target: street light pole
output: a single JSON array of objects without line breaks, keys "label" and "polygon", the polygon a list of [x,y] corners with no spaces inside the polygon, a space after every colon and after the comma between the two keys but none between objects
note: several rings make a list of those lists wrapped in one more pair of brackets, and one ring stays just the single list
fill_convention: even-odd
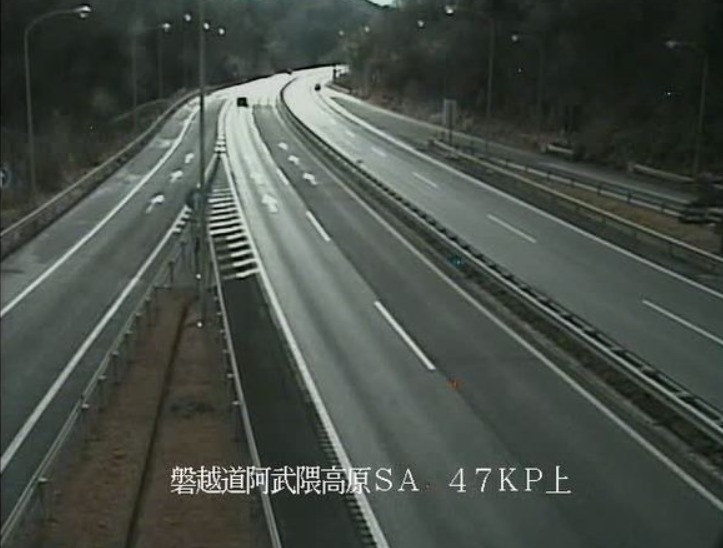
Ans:
[{"label": "street light pole", "polygon": [[700,94],[695,143],[693,166],[693,174],[694,180],[698,179],[700,168],[700,160],[702,144],[702,138],[706,101],[706,93],[709,65],[708,55],[703,51],[703,63]]},{"label": "street light pole", "polygon": [[700,171],[700,165],[702,146],[702,140],[705,115],[707,82],[709,67],[709,60],[707,52],[694,42],[687,42],[675,40],[669,40],[664,43],[669,49],[688,48],[697,52],[702,58],[702,68],[700,88],[700,94],[697,118],[692,167],[692,178],[697,181]]},{"label": "street light pole", "polygon": [[198,0],[198,6],[199,74],[199,178],[198,187],[200,196],[199,213],[199,230],[197,247],[199,254],[197,265],[197,275],[201,314],[201,322],[204,322],[206,314],[206,278],[207,233],[206,227],[207,187],[205,179],[205,77],[205,35],[208,25],[205,21],[204,6],[204,0]]},{"label": "street light pole", "polygon": [[488,18],[490,26],[489,43],[488,77],[487,78],[486,116],[487,121],[489,121],[491,117],[492,105],[492,91],[494,67],[495,43],[495,34],[496,32],[494,19]]},{"label": "street light pole", "polygon": [[539,43],[538,71],[537,94],[537,107],[538,127],[539,131],[543,129],[543,103],[544,81],[545,54],[543,45]]},{"label": "street light pole", "polygon": [[[182,32],[182,40],[183,62],[183,85],[184,89],[187,89],[189,85],[189,58],[188,43],[186,27],[184,24]],[[185,23],[189,23],[192,21],[192,17],[190,13],[185,13],[183,17]]]},{"label": "street light pole", "polygon": [[159,99],[163,98],[163,34],[169,32],[171,28],[171,23],[166,22],[158,27],[157,40],[158,62],[158,97]]},{"label": "street light pole", "polygon": [[529,38],[535,43],[538,49],[538,69],[536,99],[536,113],[538,129],[542,130],[542,106],[545,58],[544,53],[544,46],[538,35],[532,34],[526,34],[522,35],[516,33],[511,36],[512,42],[519,43],[522,37]]},{"label": "street light pole", "polygon": [[29,32],[30,28],[26,28],[24,35],[24,52],[25,74],[26,96],[26,111],[28,134],[28,151],[30,170],[30,178],[31,200],[33,207],[37,204],[36,170],[35,163],[35,152],[31,89],[31,81],[29,55]]},{"label": "street light pole", "polygon": [[31,76],[29,46],[30,33],[37,25],[46,20],[56,16],[67,15],[78,15],[81,19],[85,19],[90,14],[92,10],[90,6],[85,4],[72,9],[67,9],[55,10],[44,14],[34,19],[26,26],[23,37],[24,59],[25,81],[26,105],[26,117],[28,136],[28,152],[31,195],[31,201],[33,206],[37,205],[37,186],[35,156],[35,146],[32,101]]},{"label": "street light pole", "polygon": [[[495,53],[496,31],[496,22],[494,18],[486,14],[475,11],[464,10],[464,12],[486,20],[489,25],[489,42],[488,49],[489,51],[487,77],[486,103],[485,116],[486,120],[490,121],[492,110],[492,96]],[[447,4],[444,8],[445,14],[449,16],[453,16],[458,12],[458,8],[452,4]]]},{"label": "street light pole", "polygon": [[131,68],[132,76],[131,74],[132,82],[132,108],[133,130],[134,135],[137,131],[138,126],[137,105],[138,101],[137,78],[137,53],[136,34],[134,33],[131,39]]},{"label": "street light pole", "polygon": [[132,97],[133,103],[132,107],[133,125],[133,132],[136,133],[138,129],[138,115],[137,111],[138,107],[138,86],[137,82],[138,78],[137,58],[138,54],[137,49],[137,41],[139,36],[144,33],[155,30],[159,31],[158,40],[158,48],[159,64],[158,68],[159,76],[159,97],[162,96],[162,81],[161,36],[160,32],[168,32],[171,27],[170,23],[165,22],[157,26],[138,29],[134,29],[131,36],[132,92]]}]

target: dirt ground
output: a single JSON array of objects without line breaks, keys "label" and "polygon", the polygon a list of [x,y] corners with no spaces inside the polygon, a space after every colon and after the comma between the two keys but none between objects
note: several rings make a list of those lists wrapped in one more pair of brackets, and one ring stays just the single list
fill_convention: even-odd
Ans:
[{"label": "dirt ground", "polygon": [[90,440],[72,466],[57,473],[53,484],[54,500],[52,517],[31,545],[56,548],[137,547],[269,547],[264,519],[259,500],[250,495],[180,495],[171,493],[171,471],[174,466],[251,465],[244,439],[235,442],[229,398],[220,347],[211,330],[197,328],[198,313],[191,304],[192,296],[181,290],[163,290],[155,323],[140,341],[136,358],[127,370],[124,380],[116,387],[105,410],[96,416]]}]

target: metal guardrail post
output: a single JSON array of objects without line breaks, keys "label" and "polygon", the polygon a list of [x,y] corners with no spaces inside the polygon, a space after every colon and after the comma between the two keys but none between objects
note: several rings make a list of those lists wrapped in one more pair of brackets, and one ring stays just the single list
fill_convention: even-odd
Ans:
[{"label": "metal guardrail post", "polygon": [[235,396],[234,377],[233,373],[228,372],[230,373],[226,373],[226,384],[229,398],[234,398]]},{"label": "metal guardrail post", "polygon": [[90,406],[87,402],[83,402],[80,407],[80,415],[79,419],[81,423],[83,442],[83,451],[85,455],[87,448],[88,444],[90,440],[91,431],[90,424]]},{"label": "metal guardrail post", "polygon": [[146,319],[146,326],[150,328],[153,324],[153,320],[151,310],[151,297],[149,294],[144,300],[144,311],[143,313]]},{"label": "metal guardrail post", "polygon": [[111,373],[114,385],[120,384],[121,380],[121,371],[120,354],[118,350],[116,350],[111,353],[110,359],[110,363]]},{"label": "metal guardrail post", "polygon": [[133,359],[133,348],[132,341],[134,333],[132,329],[130,329],[125,333],[123,341],[125,361],[127,367]]},{"label": "metal guardrail post", "polygon": [[51,480],[47,477],[44,476],[37,479],[37,486],[38,494],[40,501],[42,517],[43,521],[50,521],[53,517],[53,494],[51,490]]},{"label": "metal guardrail post", "polygon": [[234,399],[231,404],[232,424],[234,439],[234,441],[239,441],[241,437],[241,429],[242,427],[240,419],[241,419],[241,405],[239,399]]},{"label": "metal guardrail post", "polygon": [[188,246],[186,241],[183,238],[180,242],[181,248],[180,257],[183,265],[184,265],[188,268],[189,268],[193,265],[190,265],[189,257],[187,251]]},{"label": "metal guardrail post", "polygon": [[99,402],[98,404],[99,410],[101,413],[104,409],[106,404],[106,395],[105,382],[107,379],[107,375],[103,374],[98,377],[97,385]]}]

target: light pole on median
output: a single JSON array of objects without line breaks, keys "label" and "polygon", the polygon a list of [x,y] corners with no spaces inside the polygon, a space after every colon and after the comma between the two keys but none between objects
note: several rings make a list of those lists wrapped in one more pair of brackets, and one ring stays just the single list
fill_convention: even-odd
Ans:
[{"label": "light pole on median", "polygon": [[33,205],[37,205],[37,190],[33,117],[32,103],[30,63],[29,44],[30,34],[33,29],[42,22],[56,16],[67,15],[78,15],[81,19],[85,19],[90,15],[92,8],[86,3],[75,8],[50,11],[32,20],[26,27],[24,31],[24,62],[25,74],[26,108],[28,139],[28,149],[31,195],[31,200]]},{"label": "light pole on median", "polygon": [[[492,107],[492,93],[495,53],[495,45],[496,23],[494,18],[481,12],[466,10],[466,8],[463,12],[485,20],[489,25],[489,46],[487,78],[486,103],[485,117],[489,121],[491,117]],[[455,5],[447,4],[444,9],[446,15],[453,16],[461,11]]]},{"label": "light pole on median", "polygon": [[692,175],[694,180],[698,179],[700,168],[700,160],[702,145],[702,136],[705,116],[706,100],[706,93],[709,65],[709,61],[707,52],[694,43],[674,40],[669,40],[664,44],[671,50],[683,48],[688,48],[698,53],[702,58],[702,67],[700,87],[700,93],[697,118],[694,149],[692,167]]},{"label": "light pole on median", "polygon": [[211,27],[205,20],[205,0],[198,0],[198,36],[199,46],[198,51],[199,55],[198,60],[199,67],[198,71],[199,81],[199,176],[198,187],[200,198],[200,204],[198,204],[199,226],[198,240],[195,247],[198,251],[197,270],[196,276],[198,284],[201,317],[200,321],[202,326],[205,319],[206,295],[206,271],[207,240],[206,227],[207,187],[205,179],[205,57],[205,32]]}]

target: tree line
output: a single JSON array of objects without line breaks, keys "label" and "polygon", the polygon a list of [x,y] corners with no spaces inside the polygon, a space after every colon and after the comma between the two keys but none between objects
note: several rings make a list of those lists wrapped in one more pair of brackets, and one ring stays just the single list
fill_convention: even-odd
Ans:
[{"label": "tree line", "polygon": [[706,102],[703,114],[701,169],[723,172],[723,3],[719,0],[564,0],[398,0],[396,9],[385,9],[365,25],[345,34],[345,54],[353,68],[354,84],[361,92],[387,97],[396,102],[425,102],[439,106],[443,97],[456,99],[463,110],[485,121],[489,118],[514,122],[531,131],[540,128],[585,148],[587,156],[621,164],[634,160],[685,171],[690,171],[700,113],[702,72],[707,62]]}]

